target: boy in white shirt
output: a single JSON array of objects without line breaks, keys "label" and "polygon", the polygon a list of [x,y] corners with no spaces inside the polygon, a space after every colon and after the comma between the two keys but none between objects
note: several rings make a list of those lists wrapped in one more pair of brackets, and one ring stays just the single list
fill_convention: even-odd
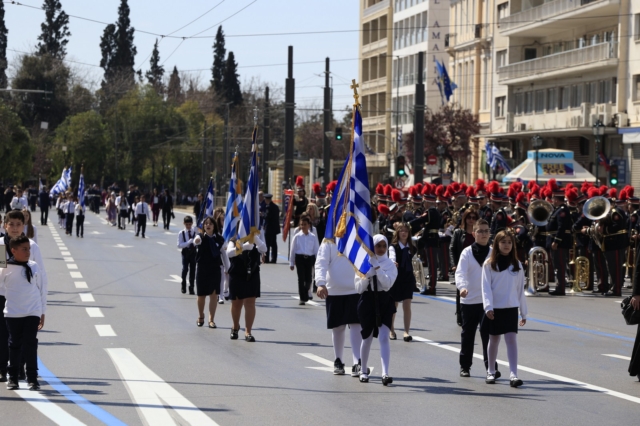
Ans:
[{"label": "boy in white shirt", "polygon": [[195,295],[194,288],[196,261],[196,248],[194,242],[197,232],[191,229],[193,225],[193,218],[190,216],[185,216],[184,221],[185,229],[179,232],[177,244],[178,248],[182,249],[182,272],[181,291],[184,295],[186,292],[186,283],[187,273],[189,273],[189,295]]},{"label": "boy in white shirt", "polygon": [[147,219],[149,212],[149,206],[146,202],[146,198],[145,195],[141,195],[140,200],[135,207],[134,213],[134,217],[136,221],[136,236],[139,236],[141,230],[142,232],[142,238],[145,238],[146,226]]},{"label": "boy in white shirt", "polygon": [[86,207],[79,202],[75,204],[76,227],[76,236],[82,238],[84,233],[84,222]]},{"label": "boy in white shirt", "polygon": [[10,362],[9,377],[7,388],[11,390],[19,388],[18,376],[22,360],[26,362],[27,381],[30,390],[39,390],[40,386],[37,380],[37,333],[44,326],[46,305],[47,289],[37,263],[30,260],[31,250],[30,240],[26,236],[22,235],[11,239],[10,246],[12,257],[7,263],[7,268],[0,269],[0,285],[6,296],[6,304],[3,311],[9,333]]},{"label": "boy in white shirt", "polygon": [[313,271],[319,246],[318,240],[315,234],[310,231],[311,226],[310,217],[303,215],[300,219],[299,226],[301,231],[294,236],[291,244],[290,267],[292,271],[297,267],[298,283],[298,287],[300,300],[299,305],[304,305],[309,299],[309,291],[313,278]]}]

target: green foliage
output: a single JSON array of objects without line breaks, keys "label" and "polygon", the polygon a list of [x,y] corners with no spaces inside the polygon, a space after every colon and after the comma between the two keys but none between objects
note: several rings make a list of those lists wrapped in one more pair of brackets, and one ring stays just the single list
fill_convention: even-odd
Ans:
[{"label": "green foliage", "polygon": [[69,16],[63,10],[59,0],[45,0],[42,8],[45,12],[45,20],[41,25],[42,32],[38,37],[39,42],[37,46],[37,54],[42,55],[47,54],[57,59],[64,59],[66,55],[66,46],[68,43],[68,38],[71,34],[68,28]]},{"label": "green foliage", "polygon": [[6,74],[6,70],[8,65],[7,60],[6,54],[7,46],[7,38],[8,30],[6,27],[4,19],[5,12],[4,7],[4,2],[0,2],[0,88],[7,88],[8,80]]},{"label": "green foliage", "polygon": [[213,47],[214,53],[214,60],[212,70],[212,78],[211,83],[216,93],[221,95],[223,92],[223,81],[225,76],[226,62],[225,58],[226,54],[225,41],[224,34],[221,26],[219,26]]},{"label": "green foliage", "polygon": [[158,48],[158,40],[156,39],[150,60],[150,69],[146,72],[146,77],[149,83],[155,89],[158,94],[162,95],[164,92],[163,75],[164,77],[164,67],[160,63],[160,58]]},{"label": "green foliage", "polygon": [[167,90],[167,100],[176,105],[180,105],[184,100],[184,95],[182,90],[181,81],[176,65],[173,70],[170,77]]},{"label": "green foliage", "polygon": [[33,149],[29,134],[26,129],[22,126],[20,119],[4,102],[0,101],[0,157],[3,165],[0,169],[0,179],[6,179],[15,183],[22,182],[30,177],[31,173]]},{"label": "green foliage", "polygon": [[237,64],[233,52],[230,51],[226,62],[226,67],[224,79],[224,93],[226,102],[231,102],[232,106],[237,106],[243,104],[243,97],[240,89],[239,76],[237,72]]}]

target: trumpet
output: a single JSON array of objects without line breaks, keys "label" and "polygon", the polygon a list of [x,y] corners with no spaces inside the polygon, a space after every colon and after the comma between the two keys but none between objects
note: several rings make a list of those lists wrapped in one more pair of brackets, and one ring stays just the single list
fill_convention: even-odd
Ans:
[{"label": "trumpet", "polygon": [[548,279],[548,255],[545,249],[541,247],[534,247],[529,251],[528,258],[529,267],[527,284],[525,290],[525,296],[536,296],[538,292],[549,288]]},{"label": "trumpet", "polygon": [[414,275],[417,283],[421,289],[426,288],[426,279],[424,273],[423,265],[419,255],[417,255],[412,258],[412,266]]}]

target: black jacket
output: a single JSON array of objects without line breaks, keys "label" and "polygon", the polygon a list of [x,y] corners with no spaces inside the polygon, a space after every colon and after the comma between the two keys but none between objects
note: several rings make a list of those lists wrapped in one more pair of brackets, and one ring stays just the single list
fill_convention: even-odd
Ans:
[{"label": "black jacket", "polygon": [[450,260],[452,265],[457,266],[460,258],[461,253],[466,246],[464,245],[466,238],[466,231],[461,228],[456,228],[453,233],[451,240],[450,247]]},{"label": "black jacket", "polygon": [[49,209],[51,205],[49,195],[46,191],[41,191],[39,194],[39,205],[41,209]]},{"label": "black jacket", "polygon": [[265,234],[276,235],[280,233],[280,209],[275,203],[271,202],[266,207],[265,224]]}]

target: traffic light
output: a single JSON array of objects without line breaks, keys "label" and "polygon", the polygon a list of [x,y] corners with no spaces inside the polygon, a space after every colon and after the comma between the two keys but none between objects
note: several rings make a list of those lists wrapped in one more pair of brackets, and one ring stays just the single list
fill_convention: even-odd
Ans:
[{"label": "traffic light", "polygon": [[342,129],[341,127],[337,127],[336,129],[335,127],[335,139],[340,141],[341,139],[342,141]]},{"label": "traffic light", "polygon": [[324,168],[322,167],[318,167],[318,177],[323,177],[324,175]]},{"label": "traffic light", "polygon": [[404,177],[406,176],[405,165],[405,157],[403,156],[398,156],[396,161],[397,167],[396,165],[397,175],[399,177]]},{"label": "traffic light", "polygon": [[609,177],[609,183],[614,186],[618,184],[618,165],[614,164],[612,164],[611,166],[610,164]]}]

